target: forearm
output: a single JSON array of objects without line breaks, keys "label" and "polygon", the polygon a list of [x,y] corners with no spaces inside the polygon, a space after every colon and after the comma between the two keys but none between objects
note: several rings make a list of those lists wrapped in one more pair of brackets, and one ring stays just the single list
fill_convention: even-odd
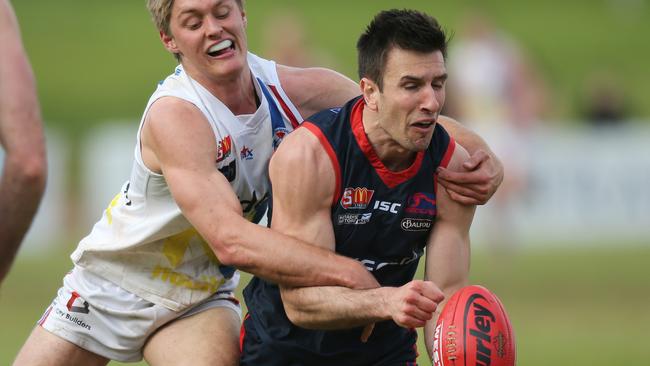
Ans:
[{"label": "forearm", "polygon": [[391,318],[385,306],[387,293],[395,289],[388,287],[366,290],[353,290],[341,287],[315,287],[289,288],[281,286],[282,300],[287,314],[292,323],[303,328],[331,330],[336,329],[346,329],[366,325]]},{"label": "forearm", "polygon": [[18,24],[12,9],[7,1],[0,0],[0,42],[3,48],[0,54],[0,143],[5,152],[5,157],[0,186],[0,282],[7,273],[21,242],[31,223],[33,217],[36,212],[45,187],[46,169],[45,146],[33,73],[22,45]]},{"label": "forearm", "polygon": [[44,175],[30,173],[25,171],[24,167],[10,157],[6,158],[0,182],[0,224],[0,238],[2,238],[0,249],[0,281],[4,278],[10,267],[13,260],[38,208],[45,184]]},{"label": "forearm", "polygon": [[290,286],[340,286],[352,288],[369,288],[378,286],[372,275],[356,260],[338,255],[331,251],[314,246],[280,233],[246,221],[242,218],[238,223],[231,225],[224,225],[229,233],[213,242],[213,247],[219,259],[225,264],[231,265],[272,282]]}]

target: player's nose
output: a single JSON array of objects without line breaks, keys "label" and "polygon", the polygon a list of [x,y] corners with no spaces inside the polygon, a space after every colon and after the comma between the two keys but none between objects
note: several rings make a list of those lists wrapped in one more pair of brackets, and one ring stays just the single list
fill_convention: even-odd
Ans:
[{"label": "player's nose", "polygon": [[219,20],[213,17],[208,17],[205,21],[205,25],[206,35],[211,38],[218,38],[220,37],[222,32],[223,32],[223,27],[219,21]]},{"label": "player's nose", "polygon": [[423,94],[421,100],[421,110],[431,113],[436,113],[441,109],[441,104],[438,99],[436,90],[433,88],[424,88]]}]

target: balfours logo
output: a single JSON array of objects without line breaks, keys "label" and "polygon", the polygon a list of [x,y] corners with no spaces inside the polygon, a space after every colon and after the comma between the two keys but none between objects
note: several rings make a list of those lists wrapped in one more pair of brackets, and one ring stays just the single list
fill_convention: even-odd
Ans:
[{"label": "balfours logo", "polygon": [[401,228],[406,231],[427,231],[431,229],[432,225],[432,221],[427,219],[404,218],[401,222]]}]

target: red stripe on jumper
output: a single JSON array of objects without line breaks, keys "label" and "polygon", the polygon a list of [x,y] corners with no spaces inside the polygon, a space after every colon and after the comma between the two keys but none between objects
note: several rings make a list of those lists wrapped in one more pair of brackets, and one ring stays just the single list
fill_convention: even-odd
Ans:
[{"label": "red stripe on jumper", "polygon": [[301,124],[301,126],[306,128],[318,138],[321,144],[326,151],[332,163],[335,174],[336,183],[335,192],[332,200],[332,204],[334,207],[337,203],[341,194],[341,170],[339,162],[336,154],[328,139],[325,136],[319,127],[308,121],[306,121]]},{"label": "red stripe on jumper", "polygon": [[446,168],[447,168],[448,165],[455,150],[456,144],[455,140],[450,135],[450,140],[446,151],[441,161],[440,166]]},{"label": "red stripe on jumper", "polygon": [[274,95],[279,102],[283,110],[289,119],[294,129],[296,129],[299,125],[299,123],[295,116],[289,108],[274,85],[268,85],[272,91]]},{"label": "red stripe on jumper", "polygon": [[240,337],[239,341],[240,353],[243,353],[243,344],[246,332],[245,328],[244,323],[250,316],[250,313],[247,313],[242,322],[242,324],[240,330]]}]

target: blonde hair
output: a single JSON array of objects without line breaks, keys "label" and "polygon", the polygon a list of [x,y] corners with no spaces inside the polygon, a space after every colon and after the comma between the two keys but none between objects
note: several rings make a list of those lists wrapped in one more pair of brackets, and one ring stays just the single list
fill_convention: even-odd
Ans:
[{"label": "blonde hair", "polygon": [[167,35],[170,35],[170,21],[173,4],[175,0],[147,0],[147,7],[152,17],[152,19],[158,30],[162,32]]},{"label": "blonde hair", "polygon": [[[147,7],[152,17],[152,19],[158,30],[163,32],[165,34],[171,36],[170,27],[170,23],[172,8],[175,0],[147,0]],[[236,0],[237,5],[243,10],[243,0]]]}]

